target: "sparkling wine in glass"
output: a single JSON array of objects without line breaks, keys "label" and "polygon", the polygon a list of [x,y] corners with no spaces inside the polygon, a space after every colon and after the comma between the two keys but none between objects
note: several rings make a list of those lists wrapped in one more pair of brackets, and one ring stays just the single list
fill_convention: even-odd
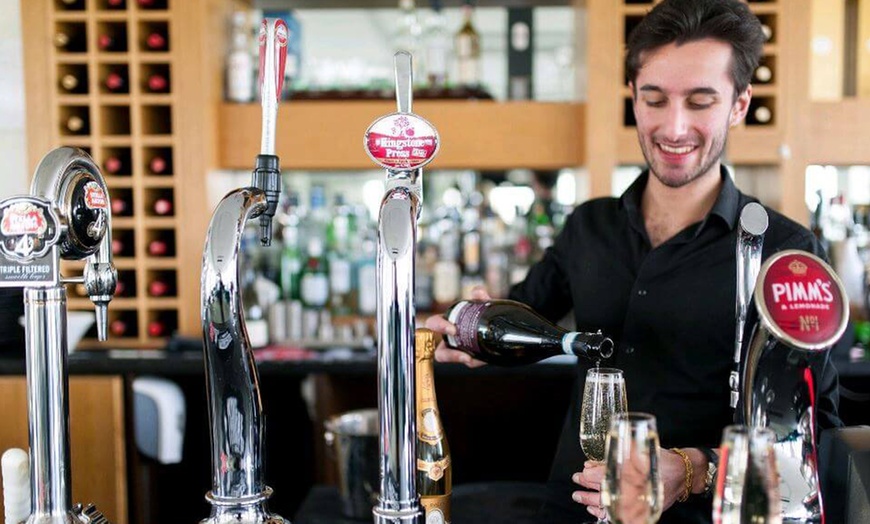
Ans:
[{"label": "sparkling wine in glass", "polygon": [[660,449],[655,417],[650,414],[635,412],[614,415],[606,443],[605,477],[601,489],[602,503],[611,522],[615,524],[654,524],[661,515],[663,503],[663,486],[659,469]]},{"label": "sparkling wine in glass", "polygon": [[[625,385],[622,370],[609,368],[592,368],[587,372],[582,402],[579,439],[583,452],[589,460],[603,462],[605,457],[605,443],[610,427],[612,417],[616,414],[627,412],[627,405]],[[599,519],[598,523],[606,523],[607,519]]]},{"label": "sparkling wine in glass", "polygon": [[778,471],[774,450],[775,434],[769,428],[750,428],[739,424],[725,428],[720,449],[719,474],[715,484],[713,511],[713,524],[782,524]]}]

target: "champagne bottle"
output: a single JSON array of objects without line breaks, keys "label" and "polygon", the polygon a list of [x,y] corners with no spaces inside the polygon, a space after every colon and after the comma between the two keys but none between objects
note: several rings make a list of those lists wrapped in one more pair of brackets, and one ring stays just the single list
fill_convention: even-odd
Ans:
[{"label": "champagne bottle", "polygon": [[528,364],[564,353],[595,361],[609,358],[613,352],[613,341],[599,333],[571,332],[553,324],[524,304],[507,300],[487,300],[483,301],[460,301],[449,308],[445,315],[450,322],[456,325],[457,335],[446,335],[445,340],[448,347],[461,350],[480,360],[496,365],[511,366]]},{"label": "champagne bottle", "polygon": [[452,468],[449,447],[443,428],[435,395],[433,358],[435,349],[434,332],[428,329],[422,328],[416,330],[415,336],[416,370],[416,379],[417,443],[416,448],[417,462],[417,486],[421,504],[425,512],[425,520],[427,524],[449,524],[451,520],[450,505],[450,497],[452,490]]}]

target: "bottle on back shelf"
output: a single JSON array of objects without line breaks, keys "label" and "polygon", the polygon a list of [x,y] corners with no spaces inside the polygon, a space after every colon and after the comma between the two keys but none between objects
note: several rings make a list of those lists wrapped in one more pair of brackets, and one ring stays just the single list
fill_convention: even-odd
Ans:
[{"label": "bottle on back shelf", "polygon": [[404,50],[412,54],[413,60],[412,64],[414,71],[413,79],[417,82],[425,81],[425,77],[419,73],[425,70],[424,62],[425,58],[421,52],[421,48],[423,33],[423,29],[419,19],[415,3],[415,0],[399,0],[398,8],[399,10],[399,18],[396,25],[396,33],[394,39],[394,51]]},{"label": "bottle on back shelf", "polygon": [[225,96],[228,101],[242,103],[253,101],[255,95],[254,72],[255,74],[254,58],[251,52],[252,43],[247,11],[236,11],[231,18],[230,44],[226,58],[225,73]]},{"label": "bottle on back shelf", "polygon": [[430,88],[443,89],[447,83],[450,48],[450,38],[443,13],[443,0],[430,0],[431,11],[426,19],[424,33],[426,77]]},{"label": "bottle on back shelf", "polygon": [[473,20],[474,7],[473,0],[465,0],[463,7],[463,23],[460,29],[456,34],[454,40],[457,69],[457,84],[464,86],[479,86],[481,77],[480,67],[481,49],[480,36],[474,25]]},{"label": "bottle on back shelf", "polygon": [[417,489],[425,514],[425,523],[449,524],[451,520],[452,467],[449,447],[440,416],[435,392],[434,367],[435,335],[431,330],[423,328],[415,330],[416,373],[416,429],[417,433],[416,448]]},{"label": "bottle on back shelf", "polygon": [[610,357],[613,352],[613,341],[601,334],[568,331],[548,321],[525,304],[508,300],[463,300],[451,306],[445,314],[445,318],[456,326],[457,334],[444,336],[447,347],[461,350],[480,360],[493,364],[508,366],[529,364],[553,356],[563,354],[575,355],[591,361],[599,361]]}]

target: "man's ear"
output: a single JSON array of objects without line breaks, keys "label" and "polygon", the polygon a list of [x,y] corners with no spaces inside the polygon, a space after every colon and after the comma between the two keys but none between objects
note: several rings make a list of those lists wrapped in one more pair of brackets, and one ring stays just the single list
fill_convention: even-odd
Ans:
[{"label": "man's ear", "polygon": [[731,128],[737,125],[746,117],[751,99],[752,89],[752,85],[747,85],[747,88],[738,96],[731,109],[731,113],[729,119],[729,124]]}]

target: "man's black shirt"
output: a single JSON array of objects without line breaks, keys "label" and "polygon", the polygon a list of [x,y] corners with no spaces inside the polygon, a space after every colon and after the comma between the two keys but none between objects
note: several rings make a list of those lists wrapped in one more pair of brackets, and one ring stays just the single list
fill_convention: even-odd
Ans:
[{"label": "man's black shirt", "polygon": [[[599,198],[583,204],[572,213],[555,242],[523,282],[513,287],[509,298],[526,303],[554,322],[573,311],[578,331],[601,330],[616,342],[616,354],[603,365],[624,370],[629,410],[655,414],[662,447],[719,447],[723,428],[732,423],[728,381],[733,357],[735,322],[736,229],[740,210],[753,199],[738,191],[723,166],[721,191],[711,211],[701,222],[691,225],[656,248],[651,247],[641,211],[641,197],[649,176],[645,171],[620,198]],[[546,522],[577,521],[577,516],[586,512],[581,505],[571,502],[570,492],[580,487],[570,481],[571,475],[581,470],[584,459],[579,443],[580,395],[586,368],[582,362],[549,480],[563,513],[551,512]],[[824,256],[810,231],[769,208],[769,227],[764,238],[763,259],[783,249],[798,249]],[[837,415],[837,375],[832,365],[824,365],[821,372],[818,420],[822,428],[840,425]],[[710,500],[695,496],[685,503],[676,503],[659,522],[711,522]]]}]

